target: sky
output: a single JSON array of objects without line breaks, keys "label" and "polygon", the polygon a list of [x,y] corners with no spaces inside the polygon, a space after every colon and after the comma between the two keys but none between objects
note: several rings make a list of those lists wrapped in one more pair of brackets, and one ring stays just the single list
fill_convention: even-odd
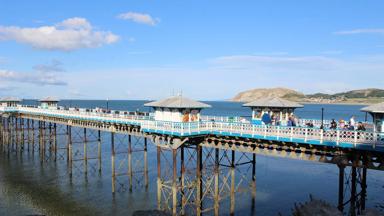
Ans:
[{"label": "sky", "polygon": [[160,99],[180,93],[188,97],[203,100],[222,100],[231,98],[241,91],[257,88],[285,87],[306,93],[333,93],[364,88],[384,88],[384,1],[380,0],[264,0],[220,1],[212,0],[178,1],[146,0],[134,1],[38,0],[34,1],[0,0],[0,96],[15,96],[21,98],[39,98],[50,96],[65,99]]}]

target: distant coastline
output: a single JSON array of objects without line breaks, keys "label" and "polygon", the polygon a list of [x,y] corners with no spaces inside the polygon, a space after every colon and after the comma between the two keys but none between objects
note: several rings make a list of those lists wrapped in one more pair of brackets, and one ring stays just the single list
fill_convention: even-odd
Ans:
[{"label": "distant coastline", "polygon": [[314,94],[304,94],[300,92],[290,89],[286,88],[261,88],[259,89],[254,89],[245,91],[238,94],[229,101],[236,102],[249,102],[264,97],[279,97],[293,101],[298,102],[305,104],[331,104],[354,105],[364,105],[373,104],[377,103],[384,102],[384,89],[374,89],[376,88],[354,90],[350,91],[333,94],[318,93]]}]

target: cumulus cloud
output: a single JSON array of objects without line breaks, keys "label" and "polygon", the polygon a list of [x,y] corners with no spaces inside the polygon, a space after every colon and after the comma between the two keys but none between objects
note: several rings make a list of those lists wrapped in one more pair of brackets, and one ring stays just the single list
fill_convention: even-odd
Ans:
[{"label": "cumulus cloud", "polygon": [[32,73],[28,73],[18,72],[0,69],[0,79],[6,81],[25,83],[27,83],[39,85],[49,85],[60,86],[67,85],[67,83],[61,80],[53,73],[40,72]]},{"label": "cumulus cloud", "polygon": [[359,34],[384,34],[384,29],[382,28],[376,28],[374,29],[359,29],[347,30],[334,32],[334,34],[340,35],[344,35]]},{"label": "cumulus cloud", "polygon": [[74,18],[70,18],[51,26],[44,26],[33,28],[27,28],[15,26],[0,26],[0,40],[12,40],[20,43],[27,44],[37,49],[50,50],[70,51],[85,48],[92,48],[99,47],[103,45],[113,43],[119,40],[119,36],[107,31],[96,31],[92,26],[85,18],[76,17]]},{"label": "cumulus cloud", "polygon": [[159,19],[154,19],[151,15],[142,13],[132,12],[126,12],[128,13],[124,13],[117,16],[119,19],[128,20],[138,23],[148,25],[155,26],[159,21]]},{"label": "cumulus cloud", "polygon": [[40,64],[33,67],[33,69],[39,72],[46,72],[44,73],[53,72],[64,72],[65,70],[63,69],[62,62],[58,60],[55,59],[50,62],[51,63],[45,64]]}]

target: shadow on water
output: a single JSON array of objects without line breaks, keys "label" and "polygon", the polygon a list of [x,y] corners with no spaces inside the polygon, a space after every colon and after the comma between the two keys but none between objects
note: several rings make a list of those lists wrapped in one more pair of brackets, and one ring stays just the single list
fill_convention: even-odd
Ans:
[{"label": "shadow on water", "polygon": [[[0,179],[1,189],[5,196],[3,197],[12,197],[20,202],[20,199],[23,199],[25,205],[27,205],[28,210],[24,210],[24,212],[17,212],[21,209],[14,209],[15,212],[4,212],[0,209],[0,214],[13,215],[35,214],[50,215],[77,215],[81,216],[92,215],[96,215],[100,214],[100,211],[96,209],[82,204],[73,199],[70,194],[63,193],[58,187],[56,183],[56,179],[50,179],[48,184],[42,185],[38,179],[29,172],[17,163],[14,163],[2,157],[0,159],[1,171],[3,174]],[[10,211],[11,209],[5,209],[5,211]],[[12,202],[12,200],[8,200],[8,202]]]}]

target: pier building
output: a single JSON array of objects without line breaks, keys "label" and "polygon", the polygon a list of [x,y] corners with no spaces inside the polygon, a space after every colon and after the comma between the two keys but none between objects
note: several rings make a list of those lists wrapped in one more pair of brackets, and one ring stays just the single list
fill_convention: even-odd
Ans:
[{"label": "pier building", "polygon": [[283,126],[287,126],[288,119],[293,115],[295,109],[304,107],[303,105],[277,97],[267,97],[263,98],[244,104],[243,106],[252,108],[252,123],[258,125],[266,124],[263,121],[263,117],[266,117],[272,120],[279,122]]},{"label": "pier building", "polygon": [[157,121],[184,122],[195,122],[200,121],[200,113],[202,109],[211,107],[210,105],[200,102],[181,96],[176,96],[168,98],[158,101],[151,102],[145,104],[145,106],[154,108],[154,119]]},{"label": "pier building", "polygon": [[376,104],[363,108],[362,111],[365,112],[369,113],[372,117],[373,119],[374,131],[381,134],[382,135],[384,135],[384,103],[378,103],[380,104]]},{"label": "pier building", "polygon": [[17,105],[19,105],[21,101],[19,98],[13,97],[7,97],[0,99],[0,103],[2,107],[17,107]]},{"label": "pier building", "polygon": [[58,103],[60,100],[57,99],[53,97],[47,97],[39,100],[40,104],[40,107],[44,109],[57,109]]}]

